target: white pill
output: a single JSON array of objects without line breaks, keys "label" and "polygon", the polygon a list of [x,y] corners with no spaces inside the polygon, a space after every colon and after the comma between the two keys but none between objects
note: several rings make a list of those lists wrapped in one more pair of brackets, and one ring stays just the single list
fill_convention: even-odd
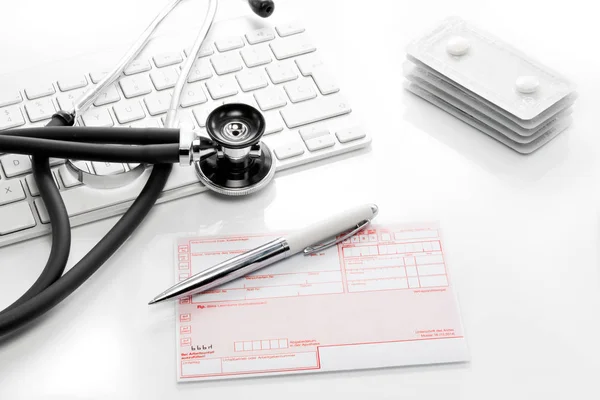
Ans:
[{"label": "white pill", "polygon": [[470,45],[469,40],[461,36],[454,36],[449,39],[447,43],[446,49],[448,53],[454,56],[460,56],[464,55],[469,51]]},{"label": "white pill", "polygon": [[525,94],[530,94],[536,92],[540,84],[539,79],[535,76],[521,76],[516,79],[515,85],[518,92]]}]

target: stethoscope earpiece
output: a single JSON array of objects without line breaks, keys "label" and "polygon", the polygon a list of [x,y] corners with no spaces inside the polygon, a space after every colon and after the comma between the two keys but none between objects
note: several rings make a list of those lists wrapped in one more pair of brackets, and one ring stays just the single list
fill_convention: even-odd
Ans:
[{"label": "stethoscope earpiece", "polygon": [[200,181],[212,190],[225,195],[238,196],[250,194],[261,189],[271,181],[275,172],[274,156],[271,150],[261,139],[265,131],[266,125],[265,119],[259,111],[253,107],[243,103],[233,103],[220,106],[213,110],[207,118],[206,125],[207,132],[214,146],[215,151],[195,162],[195,170]]}]

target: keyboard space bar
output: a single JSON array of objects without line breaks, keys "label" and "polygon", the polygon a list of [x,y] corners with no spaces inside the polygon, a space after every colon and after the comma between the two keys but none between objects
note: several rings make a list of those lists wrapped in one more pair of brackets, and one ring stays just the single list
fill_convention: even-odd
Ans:
[{"label": "keyboard space bar", "polygon": [[280,111],[281,115],[289,129],[331,118],[350,113],[351,109],[347,101],[339,94],[333,94],[294,105],[290,105]]},{"label": "keyboard space bar", "polygon": [[[70,190],[61,191],[61,195],[66,206],[69,217],[71,217],[98,210],[135,200],[144,186],[151,171],[145,171],[143,175],[134,182],[121,188],[113,189],[94,189],[83,186],[79,186]],[[192,184],[199,184],[192,167],[186,167],[174,166],[173,170],[166,185],[164,190],[166,191],[186,186]],[[49,222],[48,214],[41,200],[37,197],[35,204],[43,223]]]}]

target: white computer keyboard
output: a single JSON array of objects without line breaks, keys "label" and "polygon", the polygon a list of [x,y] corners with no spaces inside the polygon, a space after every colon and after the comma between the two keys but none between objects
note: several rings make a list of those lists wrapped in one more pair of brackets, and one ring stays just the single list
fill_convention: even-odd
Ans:
[{"label": "white computer keyboard", "polygon": [[[358,124],[349,105],[332,74],[328,71],[304,28],[298,22],[249,30],[234,36],[214,36],[220,32],[216,26],[193,69],[182,99],[180,121],[201,130],[209,112],[219,105],[229,102],[244,102],[259,108],[267,121],[264,140],[275,152],[278,170],[309,163],[367,146],[371,138]],[[188,49],[171,49],[171,51],[144,55],[129,65],[121,79],[102,94],[77,123],[87,126],[137,127],[142,126],[161,127],[172,90]],[[0,247],[46,234],[50,231],[48,216],[33,178],[30,157],[21,155],[5,154],[0,156]],[[56,110],[70,110],[72,101],[99,81],[105,72],[91,68],[87,72],[31,84],[24,78],[20,88],[5,89],[0,84],[0,131],[44,125]],[[83,186],[69,174],[62,160],[52,160],[53,174],[63,197],[73,227],[125,212],[145,183],[149,170],[135,182],[123,188],[104,190]],[[167,201],[202,192],[207,189],[198,183],[193,167],[175,167],[159,201]],[[111,174],[128,170],[127,164],[84,162],[84,166],[94,174]]]}]

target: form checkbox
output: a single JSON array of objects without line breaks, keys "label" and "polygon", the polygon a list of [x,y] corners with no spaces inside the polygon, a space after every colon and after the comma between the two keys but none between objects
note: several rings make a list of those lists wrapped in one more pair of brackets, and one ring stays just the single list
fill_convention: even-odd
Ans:
[{"label": "form checkbox", "polygon": [[287,339],[279,339],[279,348],[288,348],[288,343]]},{"label": "form checkbox", "polygon": [[252,344],[252,349],[255,350],[260,350],[262,349],[261,345],[261,341],[253,341]]},{"label": "form checkbox", "polygon": [[243,350],[246,351],[251,351],[252,349],[252,342],[248,341],[247,342],[243,342]]},{"label": "form checkbox", "polygon": [[275,339],[271,340],[270,341],[270,348],[273,349],[278,349],[279,347],[279,340]]},{"label": "form checkbox", "polygon": [[191,296],[187,296],[179,299],[179,304],[183,304],[182,305],[186,304],[190,304],[191,302]]},{"label": "form checkbox", "polygon": [[179,263],[179,269],[181,270],[185,270],[189,269],[189,263],[185,262],[181,262],[183,263]]},{"label": "form checkbox", "polygon": [[180,317],[180,322],[187,322],[191,321],[191,314],[187,313],[188,314],[181,314]]},{"label": "form checkbox", "polygon": [[262,340],[261,342],[261,346],[262,350],[266,350],[270,349],[270,341],[268,340]]},{"label": "form checkbox", "polygon": [[180,274],[179,275],[179,281],[185,280],[186,279],[190,277],[189,273],[182,273]]},{"label": "form checkbox", "polygon": [[243,342],[235,342],[234,345],[234,351],[238,352],[239,351],[243,351],[244,349],[244,347]]},{"label": "form checkbox", "polygon": [[191,326],[181,326],[180,329],[180,333],[183,334],[190,334],[191,332]]}]

